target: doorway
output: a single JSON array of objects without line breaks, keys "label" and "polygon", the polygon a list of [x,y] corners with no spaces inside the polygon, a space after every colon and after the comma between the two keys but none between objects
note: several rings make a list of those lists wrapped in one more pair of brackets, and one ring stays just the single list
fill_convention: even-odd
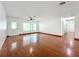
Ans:
[{"label": "doorway", "polygon": [[75,36],[75,17],[69,17],[61,19],[63,20],[63,27],[64,33],[63,31],[64,38],[66,42],[66,43],[71,44],[72,44]]}]

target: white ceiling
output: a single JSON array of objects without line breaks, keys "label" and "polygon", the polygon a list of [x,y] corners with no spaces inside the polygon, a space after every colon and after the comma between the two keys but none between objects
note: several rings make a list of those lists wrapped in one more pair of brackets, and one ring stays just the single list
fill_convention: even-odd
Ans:
[{"label": "white ceiling", "polygon": [[51,17],[59,17],[72,16],[78,16],[79,14],[79,2],[67,2],[65,5],[59,6],[60,1],[4,1],[2,2],[4,6],[8,16],[22,17],[31,16],[45,17],[48,17],[46,16]]}]

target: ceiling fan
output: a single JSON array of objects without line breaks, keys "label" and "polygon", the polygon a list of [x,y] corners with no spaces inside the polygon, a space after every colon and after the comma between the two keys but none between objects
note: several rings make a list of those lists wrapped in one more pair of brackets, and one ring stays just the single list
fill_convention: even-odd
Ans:
[{"label": "ceiling fan", "polygon": [[60,6],[66,4],[66,2],[62,1],[64,2],[60,2],[59,4]]}]

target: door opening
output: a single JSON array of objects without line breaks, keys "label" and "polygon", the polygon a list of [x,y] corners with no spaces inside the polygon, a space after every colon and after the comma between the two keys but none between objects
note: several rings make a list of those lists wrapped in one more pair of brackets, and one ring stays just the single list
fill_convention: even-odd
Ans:
[{"label": "door opening", "polygon": [[65,18],[61,19],[63,20],[63,27],[64,33],[63,31],[64,37],[64,38],[67,44],[71,44],[72,46],[75,35],[75,17],[67,17],[69,18]]}]

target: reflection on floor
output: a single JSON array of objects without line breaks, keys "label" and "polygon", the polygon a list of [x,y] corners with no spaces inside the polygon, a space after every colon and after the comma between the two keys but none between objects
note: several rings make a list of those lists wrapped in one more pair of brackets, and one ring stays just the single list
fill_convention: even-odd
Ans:
[{"label": "reflection on floor", "polygon": [[55,56],[59,57],[60,56],[79,56],[79,48],[78,44],[79,46],[79,41],[75,41],[75,39],[73,45],[69,45],[65,43],[64,44],[64,39],[62,37],[58,37],[49,35],[41,34],[42,33],[37,33],[35,34],[24,35],[16,36],[8,37],[3,46],[1,50],[0,51],[1,55],[0,53],[0,56],[11,56],[9,57],[13,56],[17,57],[16,56],[24,57],[22,56],[34,56],[38,57],[38,56],[42,57],[46,56],[47,57],[52,56],[56,57]]}]

